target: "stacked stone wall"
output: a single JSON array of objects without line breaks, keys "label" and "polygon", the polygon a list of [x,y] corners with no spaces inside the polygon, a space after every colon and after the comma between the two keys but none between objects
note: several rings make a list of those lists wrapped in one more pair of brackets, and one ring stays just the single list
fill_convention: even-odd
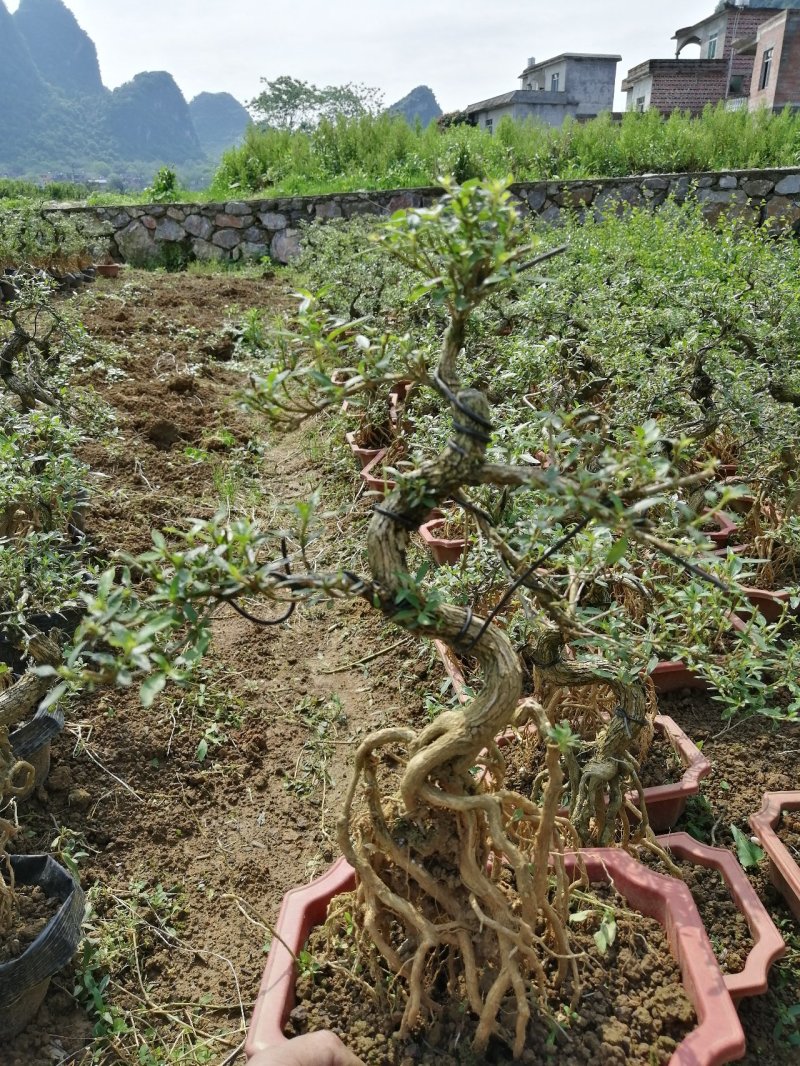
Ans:
[{"label": "stacked stone wall", "polygon": [[[387,215],[397,210],[431,205],[442,192],[436,188],[415,189],[212,203],[96,207],[63,204],[48,210],[70,215],[93,240],[97,256],[137,265],[155,264],[178,265],[193,260],[235,260],[269,258],[278,263],[287,263],[299,253],[305,224],[366,215]],[[680,203],[695,198],[711,222],[727,211],[754,224],[767,224],[776,230],[800,232],[800,168],[709,173],[649,175],[611,179],[517,183],[511,188],[524,212],[556,225],[570,212],[598,217],[609,211],[622,211],[626,206],[657,207],[670,198]]]}]

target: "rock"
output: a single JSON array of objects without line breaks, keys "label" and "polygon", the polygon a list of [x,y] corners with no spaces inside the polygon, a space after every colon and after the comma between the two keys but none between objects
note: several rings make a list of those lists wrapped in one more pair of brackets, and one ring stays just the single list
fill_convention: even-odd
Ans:
[{"label": "rock", "polygon": [[272,258],[279,263],[286,264],[299,256],[301,252],[299,232],[294,230],[286,230],[275,234],[270,245],[270,253]]},{"label": "rock", "polygon": [[157,247],[152,235],[146,227],[139,221],[133,221],[124,229],[118,232],[116,236],[116,242],[121,256],[125,261],[133,263],[150,261],[157,256]]},{"label": "rock", "polygon": [[179,242],[186,239],[186,233],[183,227],[171,218],[165,218],[158,223],[155,233],[156,240],[171,242]]},{"label": "rock", "polygon": [[252,223],[253,219],[252,215],[235,215],[224,213],[215,215],[215,225],[220,228],[244,229]]},{"label": "rock", "polygon": [[210,238],[214,231],[214,227],[211,221],[198,214],[190,214],[185,220],[183,225],[185,231],[193,237],[200,238],[206,241]]},{"label": "rock", "polygon": [[800,193],[800,174],[796,175],[791,175],[784,178],[775,185],[775,193],[782,196],[789,195],[794,195]]},{"label": "rock", "polygon": [[758,179],[745,181],[743,187],[748,196],[756,198],[761,198],[769,194],[774,189],[774,182],[769,180],[761,180]]},{"label": "rock", "polygon": [[[288,221],[284,215],[273,212],[259,213],[259,218],[262,224],[267,230],[275,231],[287,229]],[[318,217],[335,217],[333,216],[326,216],[319,214]],[[339,217],[341,214],[341,210],[339,210]]]},{"label": "rock", "polygon": [[594,201],[595,190],[592,186],[586,185],[584,186],[570,186],[562,188],[555,198],[556,202],[565,208],[571,208],[573,209],[589,205]]},{"label": "rock", "polygon": [[745,203],[747,199],[747,195],[744,190],[716,190],[708,188],[700,188],[697,194],[697,198],[701,203],[730,204],[740,204]]},{"label": "rock", "polygon": [[212,244],[230,251],[240,243],[240,235],[237,230],[228,228],[217,231],[212,238]]},{"label": "rock", "polygon": [[643,191],[657,192],[662,191],[667,191],[669,188],[669,180],[658,176],[651,176],[644,179],[642,183],[642,187]]},{"label": "rock", "polygon": [[225,212],[229,215],[247,215],[251,213],[251,208],[248,203],[241,201],[231,201],[226,203],[225,208]]},{"label": "rock", "polygon": [[388,212],[393,213],[400,210],[407,210],[416,207],[418,198],[409,192],[404,192],[396,195],[391,198],[387,206]]},{"label": "rock", "polygon": [[192,244],[192,250],[196,258],[201,261],[218,261],[227,258],[225,251],[221,248],[208,242],[207,240],[198,238]]},{"label": "rock", "polygon": [[92,799],[91,795],[86,789],[80,788],[74,788],[69,792],[68,801],[70,806],[82,811],[87,809],[91,805]]},{"label": "rock", "polygon": [[738,186],[738,179],[732,175],[725,175],[719,179],[718,184],[719,189],[725,190],[736,189]]},{"label": "rock", "polygon": [[543,208],[547,198],[547,191],[546,186],[539,185],[528,192],[527,198],[530,208],[534,213],[538,213]]}]

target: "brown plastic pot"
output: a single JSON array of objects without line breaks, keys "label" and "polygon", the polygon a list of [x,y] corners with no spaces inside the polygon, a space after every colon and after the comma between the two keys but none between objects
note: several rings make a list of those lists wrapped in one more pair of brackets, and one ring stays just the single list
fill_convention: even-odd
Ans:
[{"label": "brown plastic pot", "polygon": [[665,694],[684,689],[691,689],[699,691],[707,691],[709,686],[705,680],[697,676],[681,661],[659,663],[651,673],[651,677],[657,692]]},{"label": "brown plastic pot", "polygon": [[726,548],[730,541],[731,537],[738,527],[737,522],[728,515],[723,512],[718,512],[713,515],[708,516],[709,523],[713,524],[716,528],[705,534],[713,543],[717,549]]},{"label": "brown plastic pot", "polygon": [[435,561],[439,565],[454,565],[460,561],[466,549],[467,542],[465,537],[449,538],[443,538],[436,535],[446,524],[447,518],[435,518],[420,527],[419,532],[422,539]]},{"label": "brown plastic pot", "polygon": [[761,810],[750,816],[749,823],[769,859],[769,872],[773,884],[783,896],[798,922],[800,922],[800,868],[791,853],[779,838],[775,830],[783,812],[800,810],[800,791],[788,792],[765,793]]},{"label": "brown plastic pot", "polygon": [[385,495],[393,491],[397,483],[387,478],[382,474],[381,468],[387,449],[382,449],[362,470],[360,475],[368,490]]},{"label": "brown plastic pot", "polygon": [[775,622],[780,618],[789,603],[791,594],[788,589],[774,591],[748,588],[745,593],[748,600],[765,618],[769,622]]},{"label": "brown plastic pot", "polygon": [[[744,1054],[745,1042],[738,1016],[688,888],[678,880],[654,873],[619,850],[596,849],[581,853],[581,860],[592,884],[611,883],[632,908],[660,922],[664,928],[671,952],[680,966],[684,987],[698,1018],[698,1027],[678,1046],[670,1061],[670,1066],[722,1066]],[[312,929],[326,919],[329,902],[338,894],[355,888],[355,873],[343,857],[319,879],[304,887],[293,889],[284,897],[245,1044],[245,1052],[249,1058],[285,1040],[283,1029],[295,1002],[295,958],[302,949]],[[579,859],[573,854],[564,856],[569,874],[577,874]]]},{"label": "brown plastic pot", "polygon": [[373,461],[383,449],[363,448],[356,443],[357,431],[351,431],[346,434],[346,440],[349,448],[359,464],[362,470]]},{"label": "brown plastic pot", "polygon": [[658,837],[659,843],[679,859],[689,861],[696,865],[717,870],[724,880],[735,906],[745,918],[753,940],[753,945],[742,972],[723,975],[726,987],[736,1004],[744,998],[765,994],[768,987],[768,975],[773,964],[787,952],[784,940],[752,886],[744,870],[731,852],[724,848],[716,848],[702,843],[685,833],[674,833]]},{"label": "brown plastic pot", "polygon": [[122,265],[118,263],[107,263],[103,264],[96,264],[96,276],[108,278],[117,278],[122,270]]}]

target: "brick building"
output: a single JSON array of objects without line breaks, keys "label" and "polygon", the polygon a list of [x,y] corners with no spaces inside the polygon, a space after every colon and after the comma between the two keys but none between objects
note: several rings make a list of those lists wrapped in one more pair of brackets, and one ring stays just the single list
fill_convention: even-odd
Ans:
[{"label": "brick building", "polygon": [[[651,59],[631,69],[621,86],[627,94],[627,110],[645,110],[653,107],[666,115],[677,109],[698,115],[706,105],[724,101],[729,108],[748,107],[751,102],[751,87],[760,81],[758,41],[762,26],[780,23],[774,30],[784,42],[795,30],[796,17],[794,11],[800,9],[800,0],[737,0],[723,0],[713,13],[691,26],[679,29],[672,38],[676,41],[676,54],[674,59]],[[796,62],[793,48],[783,44],[782,51],[785,58],[784,75],[781,91],[788,91],[790,60]],[[683,58],[682,51],[692,45],[699,46],[699,58]],[[765,38],[765,50],[774,46]],[[773,64],[778,63],[773,50]]]},{"label": "brick building", "polygon": [[788,106],[800,110],[800,11],[786,10],[761,24],[752,40],[737,42],[738,56],[752,58],[753,65],[749,96],[749,108],[753,110],[763,107],[776,111]]}]

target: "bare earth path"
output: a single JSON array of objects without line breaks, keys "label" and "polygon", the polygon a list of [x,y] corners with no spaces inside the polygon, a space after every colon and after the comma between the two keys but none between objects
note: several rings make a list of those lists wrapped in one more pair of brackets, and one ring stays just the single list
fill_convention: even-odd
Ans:
[{"label": "bare earth path", "polygon": [[[67,730],[54,747],[52,773],[44,789],[20,810],[24,851],[65,850],[79,853],[80,876],[92,899],[87,945],[72,972],[61,973],[35,1025],[3,1051],[3,1066],[49,1066],[54,1063],[217,1064],[237,1061],[270,938],[268,928],[284,891],[324,869],[335,854],[333,826],[355,739],[380,725],[420,716],[428,655],[409,641],[361,666],[330,672],[384,650],[399,641],[356,607],[298,612],[287,626],[261,630],[232,613],[219,617],[216,640],[199,683],[188,691],[171,690],[147,712],[132,693],[106,691],[69,707]],[[326,506],[337,513],[319,550],[343,550],[368,511],[366,503],[354,502],[358,486],[351,470],[335,471],[313,428],[266,442],[254,420],[236,409],[232,398],[247,376],[226,366],[232,344],[223,327],[251,306],[275,313],[291,305],[281,281],[234,275],[198,276],[133,273],[125,283],[103,283],[83,300],[82,317],[92,337],[114,345],[115,371],[91,370],[86,377],[117,414],[117,437],[85,445],[84,456],[101,475],[87,532],[105,553],[146,549],[151,528],[213,513],[222,495],[265,516],[324,484]],[[76,985],[93,1018],[70,995]]]}]

